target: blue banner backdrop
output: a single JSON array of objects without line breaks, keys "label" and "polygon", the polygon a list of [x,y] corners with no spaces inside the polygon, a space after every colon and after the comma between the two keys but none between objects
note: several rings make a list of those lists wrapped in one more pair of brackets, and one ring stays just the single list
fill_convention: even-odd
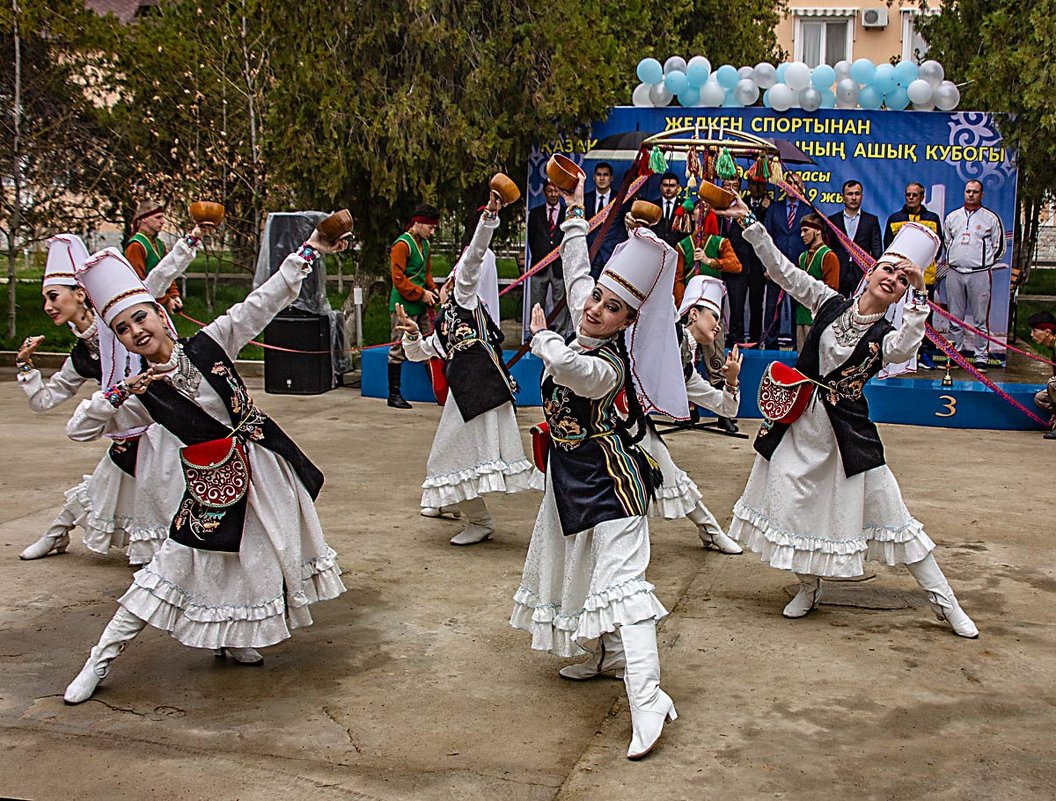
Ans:
[{"label": "blue banner backdrop", "polygon": [[[808,199],[827,215],[842,209],[841,189],[844,182],[853,178],[863,183],[863,210],[876,215],[883,227],[889,215],[904,207],[904,185],[913,180],[925,186],[925,206],[942,218],[963,204],[964,183],[972,178],[984,183],[984,204],[1000,216],[1006,231],[1005,267],[994,270],[990,323],[992,335],[1003,340],[1007,335],[1010,264],[1016,205],[1016,169],[1013,153],[1006,151],[992,114],[984,112],[921,112],[820,110],[810,114],[796,110],[780,114],[765,108],[727,109],[614,107],[605,121],[592,124],[586,137],[559,136],[534,148],[529,159],[527,206],[531,208],[542,203],[546,160],[557,151],[583,165],[588,177],[587,190],[593,189],[593,165],[604,160],[614,165],[614,187],[618,185],[635,154],[631,151],[601,151],[596,145],[612,134],[638,131],[650,134],[691,126],[700,128],[700,136],[713,136],[724,131],[743,131],[764,138],[790,140],[817,163],[813,165],[789,165],[804,181]],[[655,176],[639,195],[649,199],[660,196]],[[685,160],[670,164],[685,186]],[[737,166],[745,170],[750,164],[741,159]]]}]

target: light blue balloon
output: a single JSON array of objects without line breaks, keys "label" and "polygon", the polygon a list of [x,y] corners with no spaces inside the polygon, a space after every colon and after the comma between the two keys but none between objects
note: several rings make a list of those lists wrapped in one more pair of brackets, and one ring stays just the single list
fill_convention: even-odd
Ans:
[{"label": "light blue balloon", "polygon": [[722,107],[731,108],[743,108],[743,104],[736,98],[731,90],[727,90],[724,99],[722,103]]},{"label": "light blue balloon", "polygon": [[908,106],[910,102],[906,88],[899,86],[892,92],[888,93],[885,97],[885,104],[888,109],[898,111],[905,110]]},{"label": "light blue balloon", "polygon": [[689,85],[688,80],[684,72],[677,70],[673,70],[665,76],[664,80],[665,88],[672,94],[678,95],[685,91]]},{"label": "light blue balloon", "polygon": [[866,84],[870,83],[875,72],[876,68],[872,61],[866,58],[861,58],[854,61],[851,66],[850,75],[858,84]]},{"label": "light blue balloon", "polygon": [[688,65],[686,74],[690,86],[698,88],[702,87],[707,81],[710,74],[710,63],[706,58],[697,56],[690,59]]},{"label": "light blue balloon", "polygon": [[876,67],[873,78],[870,85],[881,94],[885,94],[894,90],[897,84],[894,65],[889,64],[882,64]]},{"label": "light blue balloon", "polygon": [[835,93],[829,89],[822,90],[822,95],[821,108],[828,109],[835,108],[836,99]]},{"label": "light blue balloon", "polygon": [[871,85],[867,85],[860,90],[858,96],[858,101],[859,105],[862,109],[871,110],[879,109],[883,101],[883,95]]},{"label": "light blue balloon", "polygon": [[690,85],[684,90],[677,95],[680,105],[684,107],[689,107],[698,105],[700,98],[700,94],[699,89]]},{"label": "light blue balloon", "polygon": [[763,92],[762,97],[762,105],[767,108],[772,108],[769,97],[770,89],[768,88]]},{"label": "light blue balloon", "polygon": [[919,77],[919,67],[911,61],[902,60],[894,68],[894,72],[897,84],[903,87],[907,87],[911,82]]},{"label": "light blue balloon", "polygon": [[783,62],[778,64],[776,68],[776,81],[779,85],[785,83],[785,72],[787,69],[789,62]]},{"label": "light blue balloon", "polygon": [[822,64],[813,69],[811,81],[813,86],[818,89],[823,91],[828,89],[832,86],[836,79],[836,74],[834,69],[830,66]]},{"label": "light blue balloon", "polygon": [[737,69],[731,65],[726,64],[721,66],[715,73],[716,81],[725,89],[729,90],[733,88],[740,79]]},{"label": "light blue balloon", "polygon": [[659,61],[653,58],[646,58],[641,60],[637,66],[636,73],[639,80],[643,83],[654,85],[660,83],[663,78],[663,68]]}]

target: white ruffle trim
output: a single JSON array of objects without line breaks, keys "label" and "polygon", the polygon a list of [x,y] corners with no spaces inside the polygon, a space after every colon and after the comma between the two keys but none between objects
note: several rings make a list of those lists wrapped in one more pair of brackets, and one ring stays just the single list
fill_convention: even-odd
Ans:
[{"label": "white ruffle trim", "polygon": [[133,565],[144,565],[150,562],[162,547],[169,534],[169,525],[148,527],[136,525],[129,531],[128,558],[129,563]]},{"label": "white ruffle trim", "polygon": [[661,620],[669,614],[654,594],[654,586],[643,578],[637,578],[586,596],[582,610],[570,611],[561,610],[557,605],[542,603],[540,598],[527,587],[521,586],[514,597],[515,605],[510,621],[512,627],[529,632],[532,636],[532,649],[546,651],[561,657],[572,657],[581,655],[588,650],[582,643],[596,639],[606,632],[613,632],[621,625],[631,625],[648,619]]},{"label": "white ruffle trim", "polygon": [[649,505],[648,515],[653,518],[674,519],[686,517],[703,498],[697,486],[684,471],[679,470],[674,484],[665,484],[656,490],[655,496]]},{"label": "white ruffle trim", "polygon": [[735,506],[729,536],[745,545],[771,567],[824,577],[854,577],[864,574],[864,561],[876,561],[890,566],[915,563],[927,557],[936,546],[926,534],[921,523],[911,516],[903,525],[866,527],[854,538],[836,540],[801,535],[779,527],[761,512],[751,509],[740,499]]},{"label": "white ruffle trim", "polygon": [[83,476],[83,481],[65,492],[65,507],[73,514],[75,523],[83,528],[83,543],[89,550],[102,555],[108,554],[110,548],[123,548],[128,545],[129,537],[128,531],[131,527],[132,517],[120,516],[106,518],[98,516],[94,513],[94,505],[88,489],[91,476]]},{"label": "white ruffle trim", "polygon": [[422,486],[423,490],[421,506],[436,508],[455,505],[460,502],[493,492],[512,493],[535,489],[542,490],[546,479],[529,460],[523,459],[511,464],[498,460],[439,476],[428,476]]},{"label": "white ruffle trim", "polygon": [[133,584],[118,601],[126,609],[155,627],[168,632],[181,643],[190,647],[213,649],[224,647],[267,647],[290,637],[290,630],[312,624],[308,608],[309,604],[338,597],[346,589],[340,578],[341,571],[336,561],[336,554],[332,549],[325,554],[302,565],[303,586],[287,600],[283,595],[256,605],[208,606],[194,603],[186,591],[150,570],[149,564],[134,575]]}]

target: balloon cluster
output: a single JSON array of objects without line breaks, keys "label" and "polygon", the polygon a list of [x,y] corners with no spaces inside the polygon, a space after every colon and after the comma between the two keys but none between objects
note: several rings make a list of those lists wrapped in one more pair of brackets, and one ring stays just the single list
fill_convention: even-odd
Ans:
[{"label": "balloon cluster", "polygon": [[954,83],[944,79],[943,65],[931,59],[919,65],[906,61],[876,65],[869,59],[861,58],[851,62],[844,60],[834,66],[820,65],[812,69],[802,62],[735,67],[726,63],[713,71],[707,58],[697,55],[688,61],[673,55],[663,65],[654,58],[641,59],[635,71],[640,82],[633,92],[632,103],[639,107],[666,107],[676,98],[683,107],[718,107],[737,108],[751,106],[761,99],[763,106],[782,112],[794,107],[810,112],[823,108],[851,109],[930,110],[952,111],[960,102],[960,92]]}]

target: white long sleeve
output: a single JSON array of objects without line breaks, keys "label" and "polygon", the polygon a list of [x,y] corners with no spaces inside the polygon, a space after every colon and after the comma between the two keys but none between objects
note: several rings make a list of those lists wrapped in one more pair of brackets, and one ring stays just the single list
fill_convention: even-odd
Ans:
[{"label": "white long sleeve", "polygon": [[405,354],[410,361],[419,362],[427,361],[433,358],[445,358],[435,331],[427,337],[419,337],[413,340],[404,335],[402,339],[402,344]]},{"label": "white long sleeve", "polygon": [[589,253],[586,236],[589,230],[589,223],[583,218],[568,218],[560,225],[564,235],[560,248],[568,311],[571,317],[574,331],[578,331],[582,319],[584,304],[595,288],[595,281],[590,275],[590,266]]},{"label": "white long sleeve", "polygon": [[752,246],[763,264],[768,276],[794,299],[815,314],[826,301],[837,293],[823,282],[812,277],[805,271],[792,264],[778,249],[761,223],[755,223],[744,230],[743,236]]},{"label": "white long sleeve", "polygon": [[739,409],[739,391],[731,392],[713,386],[694,370],[686,381],[686,390],[688,399],[690,403],[706,409],[722,417],[736,417]]},{"label": "white long sleeve", "polygon": [[918,305],[907,302],[903,310],[902,322],[898,329],[886,335],[882,344],[882,352],[884,364],[900,364],[908,361],[916,354],[925,334],[925,325],[930,310],[926,304]]},{"label": "white long sleeve", "polygon": [[284,261],[277,272],[251,293],[240,303],[233,305],[228,312],[207,325],[202,329],[222,347],[229,358],[234,359],[242,348],[262,330],[284,308],[297,298],[306,273],[307,262],[295,254],[290,254]]},{"label": "white long sleeve", "polygon": [[119,408],[113,407],[106,399],[102,390],[94,392],[92,397],[81,402],[67,423],[66,430],[67,436],[72,440],[82,442],[95,440],[110,432],[126,431],[136,427],[148,425],[153,422],[145,407],[135,397],[131,397]]},{"label": "white long sleeve", "polygon": [[457,304],[468,310],[476,309],[478,302],[478,288],[483,261],[495,230],[499,227],[499,219],[489,220],[482,215],[475,230],[474,235],[459,261],[455,275],[454,299]]},{"label": "white long sleeve", "polygon": [[614,390],[618,383],[618,375],[614,367],[603,359],[578,352],[564,342],[563,338],[554,331],[544,330],[535,335],[532,340],[532,352],[544,362],[544,370],[550,374],[558,384],[567,387],[578,396],[594,399],[603,397]]},{"label": "white long sleeve", "polygon": [[197,249],[187,244],[184,237],[181,237],[161,261],[149,272],[144,280],[144,285],[156,299],[164,296],[172,282],[183,274],[196,255]]},{"label": "white long sleeve", "polygon": [[30,408],[36,412],[43,412],[58,406],[75,395],[87,380],[75,371],[71,358],[66,358],[59,369],[45,381],[38,369],[25,374],[18,374],[18,382],[27,396]]}]

